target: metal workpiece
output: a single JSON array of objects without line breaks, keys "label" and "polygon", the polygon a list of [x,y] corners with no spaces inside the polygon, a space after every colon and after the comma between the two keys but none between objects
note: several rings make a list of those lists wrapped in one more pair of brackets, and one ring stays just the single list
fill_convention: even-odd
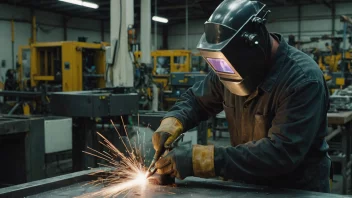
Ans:
[{"label": "metal workpiece", "polygon": [[133,118],[134,122],[142,126],[148,127],[155,131],[159,126],[162,120],[166,113],[166,111],[151,112],[149,111],[139,111],[139,113],[138,115],[134,115]]},{"label": "metal workpiece", "polygon": [[0,117],[0,135],[7,135],[19,133],[28,132],[30,128],[30,120],[26,119],[20,119],[5,117]]},{"label": "metal workpiece", "polygon": [[[212,179],[203,179],[190,177],[183,180],[176,180],[176,186],[163,186],[148,184],[148,187],[143,190],[137,188],[128,193],[128,195],[122,194],[118,197],[134,197],[138,196],[143,197],[155,197],[159,198],[168,197],[222,197],[263,198],[283,198],[333,198],[352,197],[350,196],[295,190],[271,188],[267,187],[250,185],[232,182],[229,182]],[[0,189],[0,197],[25,197],[25,196],[38,198],[51,197],[51,198],[74,197],[86,194],[92,192],[96,192],[102,189],[102,185],[98,186],[83,185],[92,180],[92,176],[86,175],[95,170],[89,170],[47,179],[16,186]]]},{"label": "metal workpiece", "polygon": [[51,105],[51,109],[53,114],[62,116],[79,117],[106,117],[113,116],[128,115],[133,114],[138,112],[138,101],[139,97],[137,93],[121,94],[115,94],[108,91],[79,91],[77,92],[56,92],[52,94]]},{"label": "metal workpiece", "polygon": [[68,186],[87,181],[94,179],[95,177],[88,174],[95,172],[92,170],[88,170],[86,171],[82,171],[64,175],[51,178],[44,179],[23,184],[12,186],[5,188],[0,188],[0,197],[24,197],[32,195],[40,194],[44,192],[62,188]]}]

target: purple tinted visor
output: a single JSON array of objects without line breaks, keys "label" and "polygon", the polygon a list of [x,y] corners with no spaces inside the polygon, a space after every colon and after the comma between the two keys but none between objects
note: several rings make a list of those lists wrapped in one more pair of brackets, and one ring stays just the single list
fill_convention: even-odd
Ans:
[{"label": "purple tinted visor", "polygon": [[232,66],[227,63],[224,59],[212,58],[207,58],[208,61],[211,65],[217,72],[221,72],[234,74],[235,73],[232,68]]}]

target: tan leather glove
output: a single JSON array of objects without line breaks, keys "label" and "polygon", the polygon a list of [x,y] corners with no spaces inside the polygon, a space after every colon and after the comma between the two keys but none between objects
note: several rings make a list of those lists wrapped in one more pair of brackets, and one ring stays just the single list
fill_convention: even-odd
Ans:
[{"label": "tan leather glove", "polygon": [[173,117],[170,117],[163,119],[159,127],[155,132],[152,137],[152,140],[153,146],[156,152],[155,153],[154,158],[158,159],[165,151],[174,141],[183,131],[183,127],[181,122],[177,119]]},{"label": "tan leather glove", "polygon": [[193,147],[185,145],[179,146],[170,151],[166,156],[161,158],[156,162],[155,166],[159,175],[169,175],[172,177],[176,177],[179,179],[183,179],[189,176],[194,176],[204,178],[208,178],[215,177],[214,158],[214,146],[212,145],[205,146],[199,145],[194,145]]}]

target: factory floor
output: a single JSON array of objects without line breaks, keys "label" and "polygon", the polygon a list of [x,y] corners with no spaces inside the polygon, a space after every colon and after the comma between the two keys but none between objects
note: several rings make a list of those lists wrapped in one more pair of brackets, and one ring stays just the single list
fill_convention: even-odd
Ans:
[{"label": "factory floor", "polygon": [[[210,137],[208,140],[208,144],[212,144],[216,146],[230,146],[230,140],[228,136],[228,134],[223,133],[221,138],[217,138],[216,140],[213,140],[213,137]],[[337,194],[341,194],[342,184],[342,175],[340,174],[335,174],[333,180],[334,178],[332,192],[330,193]],[[352,194],[351,192],[348,194]]]}]

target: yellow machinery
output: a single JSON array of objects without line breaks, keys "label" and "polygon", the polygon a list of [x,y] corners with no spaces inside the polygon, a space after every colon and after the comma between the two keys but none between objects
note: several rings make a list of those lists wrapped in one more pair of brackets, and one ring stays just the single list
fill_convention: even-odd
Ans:
[{"label": "yellow machinery", "polygon": [[[155,83],[162,84],[164,89],[165,90],[169,90],[168,83],[170,75],[170,73],[177,72],[190,72],[191,70],[191,58],[192,54],[191,51],[187,50],[159,50],[151,52],[151,54],[153,62],[153,68],[152,72],[153,80]],[[139,62],[140,62],[141,52],[139,51],[135,51],[137,52],[134,52],[135,59]]]},{"label": "yellow machinery", "polygon": [[38,87],[43,84],[50,85],[51,89],[55,91],[79,91],[105,87],[105,70],[106,72],[105,52],[104,47],[109,44],[104,43],[98,44],[82,42],[69,42],[58,42],[34,43],[29,46],[20,46],[18,54],[18,77],[19,85],[21,90]]}]

